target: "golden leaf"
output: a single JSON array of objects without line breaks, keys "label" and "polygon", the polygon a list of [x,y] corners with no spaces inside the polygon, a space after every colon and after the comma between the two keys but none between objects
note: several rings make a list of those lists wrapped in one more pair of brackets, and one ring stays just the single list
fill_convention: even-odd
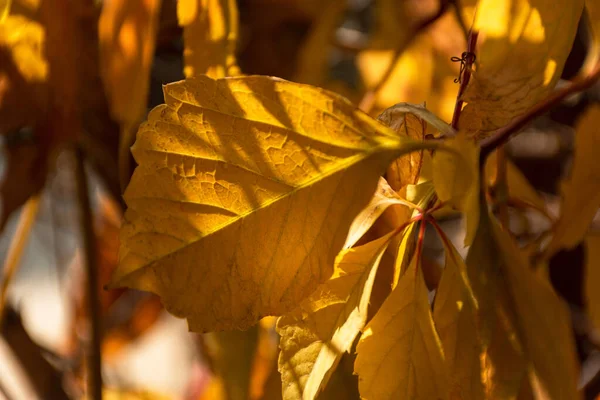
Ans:
[{"label": "golden leaf", "polygon": [[574,39],[583,7],[583,0],[562,0],[554,2],[550,8],[546,0],[480,0],[477,7],[473,29],[480,33],[476,51],[476,68],[463,99],[468,103],[463,110],[459,126],[468,136],[485,137],[492,131],[503,126],[548,95],[559,79]]},{"label": "golden leaf", "polygon": [[410,266],[401,278],[399,283],[364,330],[357,347],[357,358],[355,364],[355,372],[359,377],[359,391],[363,399],[448,399],[449,377],[440,340],[435,330],[430,310],[427,291],[420,269],[417,269],[417,260],[414,256]]},{"label": "golden leaf", "polygon": [[219,78],[239,74],[239,69],[236,64],[235,53],[235,48],[238,35],[238,13],[236,0],[179,0],[177,10],[179,25],[184,28],[184,41],[185,45],[184,52],[184,73],[187,78],[201,74],[205,74],[213,78]]},{"label": "golden leaf", "polygon": [[590,45],[588,49],[588,53],[585,60],[581,71],[585,74],[589,74],[594,67],[600,60],[600,1],[596,0],[585,0],[585,7],[591,35]]},{"label": "golden leaf", "polygon": [[[532,205],[539,210],[545,210],[546,206],[544,201],[535,188],[533,188],[526,178],[510,159],[506,159],[506,178],[508,189],[508,194],[510,198],[515,198]],[[495,185],[497,180],[497,163],[496,152],[494,152],[487,158],[485,170],[487,182],[491,186]]]},{"label": "golden leaf", "polygon": [[333,276],[323,284],[307,299],[301,303],[298,309],[281,317],[276,327],[281,336],[279,366],[282,377],[284,399],[314,399],[327,384],[332,374],[344,353],[349,352],[354,341],[366,323],[368,307],[372,289],[380,260],[392,237],[397,232],[391,232],[386,236],[358,247],[344,251],[337,257]]},{"label": "golden leaf", "polygon": [[600,121],[600,105],[591,105],[577,123],[576,128],[574,158],[573,164],[569,179],[563,187],[561,213],[554,229],[554,235],[548,249],[551,253],[563,248],[571,249],[582,241],[600,205],[600,166],[597,161],[596,150],[600,144],[600,132],[598,128]]},{"label": "golden leaf", "polygon": [[161,0],[134,1],[122,0],[104,1],[98,27],[100,51],[100,70],[113,118],[126,126],[130,126],[138,122],[146,110],[150,69],[153,59]]},{"label": "golden leaf", "polygon": [[582,397],[576,386],[579,374],[575,348],[575,341],[571,327],[570,315],[566,305],[556,294],[548,282],[543,281],[531,269],[522,252],[516,247],[511,238],[494,223],[491,228],[503,259],[501,265],[515,310],[517,329],[526,354],[531,361],[541,385],[552,399],[577,399]]},{"label": "golden leaf", "polygon": [[597,287],[600,287],[600,235],[594,234],[588,234],[585,239],[586,250],[585,265],[585,294],[588,313],[596,329],[600,328],[600,292]]},{"label": "golden leaf", "polygon": [[483,399],[483,386],[481,380],[480,360],[481,346],[477,334],[474,303],[470,293],[470,288],[466,287],[465,281],[466,267],[462,258],[451,243],[443,241],[446,255],[446,261],[434,302],[433,318],[443,346],[448,368],[452,372],[450,378],[450,398],[455,399],[472,400]]},{"label": "golden leaf", "polygon": [[[408,204],[388,184],[384,178],[379,178],[378,186],[370,202],[356,217],[352,223],[344,248],[345,249],[353,247],[373,225],[378,218],[392,205],[402,205],[405,209]],[[404,221],[397,220],[393,222],[403,223]]]},{"label": "golden leaf", "polygon": [[465,214],[466,226],[465,245],[469,245],[473,242],[479,221],[479,206],[478,202],[479,194],[479,148],[474,142],[460,133],[456,138],[445,141],[445,145],[456,152],[437,151],[433,159],[433,180],[437,194],[440,200],[454,206]]},{"label": "golden leaf", "polygon": [[424,146],[403,138],[359,111],[343,98],[321,89],[272,78],[256,76],[215,80],[205,76],[164,86],[166,103],[155,108],[140,129],[132,152],[138,164],[124,197],[129,206],[121,232],[120,265],[112,280],[112,286],[127,286],[158,293],[171,313],[187,318],[192,331],[207,331],[248,327],[265,315],[280,315],[293,309],[331,275],[335,257],[343,245],[353,219],[367,204],[373,193],[380,175],[392,159]]}]

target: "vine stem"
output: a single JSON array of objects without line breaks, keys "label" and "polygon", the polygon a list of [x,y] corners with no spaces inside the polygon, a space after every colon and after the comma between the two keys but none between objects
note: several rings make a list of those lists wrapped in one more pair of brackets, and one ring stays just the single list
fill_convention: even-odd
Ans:
[{"label": "vine stem", "polygon": [[543,101],[535,105],[522,115],[514,119],[509,123],[493,132],[489,137],[481,141],[480,164],[483,165],[488,156],[497,148],[508,141],[513,135],[517,133],[533,119],[543,114],[559,104],[567,97],[590,87],[600,78],[600,62],[593,67],[588,75],[581,78],[573,80],[571,83],[552,93]]},{"label": "vine stem", "polygon": [[20,262],[39,210],[40,200],[40,194],[35,194],[29,198],[24,206],[19,218],[18,226],[12,238],[4,264],[2,284],[0,291],[0,329],[6,308],[7,293],[11,283],[20,265]]},{"label": "vine stem", "polygon": [[[461,80],[451,124],[454,129],[458,131],[458,126],[461,113],[464,102],[462,98],[470,80],[472,67],[476,57],[468,56],[465,61],[465,66],[463,74],[460,78]],[[478,38],[478,31],[469,31],[467,47],[467,53],[474,55]]]},{"label": "vine stem", "polygon": [[102,400],[101,349],[101,333],[98,275],[97,254],[89,192],[87,177],[85,171],[83,151],[78,145],[75,150],[75,173],[80,220],[80,225],[83,236],[84,252],[87,275],[87,299],[91,329],[90,344],[88,348],[88,378],[87,389],[89,398],[93,400]]},{"label": "vine stem", "polygon": [[434,15],[427,19],[417,26],[414,32],[407,41],[398,46],[395,50],[390,63],[382,76],[374,87],[365,93],[359,104],[359,108],[366,113],[369,113],[372,109],[374,105],[376,96],[381,89],[390,77],[399,58],[404,51],[417,35],[436,21],[442,16],[443,16],[451,2],[450,0],[444,0],[440,2],[439,10]]}]

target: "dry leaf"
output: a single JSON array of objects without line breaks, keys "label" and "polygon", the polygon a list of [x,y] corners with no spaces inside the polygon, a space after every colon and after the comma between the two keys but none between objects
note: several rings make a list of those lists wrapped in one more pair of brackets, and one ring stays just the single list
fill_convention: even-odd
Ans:
[{"label": "dry leaf", "polygon": [[364,330],[357,347],[357,358],[355,364],[355,372],[359,377],[359,390],[362,398],[379,400],[386,399],[448,399],[449,377],[440,340],[435,330],[428,300],[427,291],[421,272],[417,267],[417,260],[414,256],[410,266],[401,278],[399,283]]},{"label": "dry leaf", "polygon": [[228,78],[216,81],[201,75],[196,79],[170,84],[165,87],[166,104],[155,108],[141,127],[132,151],[139,165],[124,196],[128,206],[121,234],[120,265],[112,280],[112,286],[127,286],[158,293],[171,313],[188,318],[191,330],[204,331],[248,327],[265,315],[280,315],[291,310],[331,275],[334,258],[343,245],[352,220],[367,204],[375,189],[379,176],[393,158],[420,148],[421,144],[402,138],[356,109],[344,99],[324,90],[267,77]]},{"label": "dry leaf", "polygon": [[281,335],[279,369],[282,375],[283,389],[283,398],[287,400],[301,399],[314,399],[323,390],[344,353],[349,352],[354,341],[366,323],[368,307],[372,289],[380,260],[392,237],[397,232],[392,232],[386,236],[358,247],[344,251],[337,257],[333,276],[319,288],[294,311],[281,317],[277,325],[277,332]]},{"label": "dry leaf", "polygon": [[463,110],[459,126],[469,137],[485,138],[490,132],[503,126],[548,95],[553,89],[560,76],[574,39],[583,7],[583,0],[562,0],[553,2],[551,7],[546,0],[479,0],[473,28],[479,32],[476,53],[476,68],[463,99],[468,103]]},{"label": "dry leaf", "polygon": [[474,303],[469,289],[465,284],[466,267],[462,258],[451,243],[443,241],[446,255],[446,264],[436,294],[433,312],[433,318],[443,346],[450,377],[450,399],[475,400],[484,398],[483,387],[481,379],[480,356],[482,348],[477,335]]},{"label": "dry leaf", "polygon": [[600,123],[600,105],[590,105],[576,125],[574,159],[570,177],[564,186],[562,197],[561,215],[553,230],[554,235],[547,251],[552,254],[562,248],[572,248],[582,241],[600,205],[600,166],[597,161],[597,154],[596,150],[600,144],[600,131],[598,127]]},{"label": "dry leaf", "polygon": [[474,142],[460,133],[456,138],[446,140],[444,144],[456,152],[438,151],[433,157],[433,180],[439,199],[452,205],[464,213],[466,220],[466,232],[464,242],[466,246],[470,245],[474,240],[479,220],[479,206],[478,202],[479,192],[479,148]]},{"label": "dry leaf", "polygon": [[516,247],[511,238],[494,223],[491,228],[503,259],[501,265],[515,309],[517,329],[527,355],[531,361],[541,385],[552,399],[578,399],[582,396],[577,387],[579,371],[570,316],[567,306],[556,294],[548,282],[543,281],[532,270],[523,253]]},{"label": "dry leaf", "polygon": [[236,0],[178,0],[177,10],[179,25],[184,28],[184,41],[185,45],[184,52],[184,73],[187,78],[201,74],[205,74],[213,78],[219,78],[239,74],[239,69],[236,64],[235,53],[236,42],[238,37],[238,13]]}]

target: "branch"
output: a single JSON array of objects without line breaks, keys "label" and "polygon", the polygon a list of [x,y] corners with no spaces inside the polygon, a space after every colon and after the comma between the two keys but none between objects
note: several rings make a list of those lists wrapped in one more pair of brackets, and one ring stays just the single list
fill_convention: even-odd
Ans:
[{"label": "branch", "polygon": [[436,21],[442,16],[443,16],[451,2],[450,0],[441,1],[439,9],[436,14],[423,21],[415,28],[414,32],[410,35],[408,40],[396,48],[391,61],[386,70],[376,85],[364,95],[359,104],[359,108],[368,114],[374,105],[375,97],[377,93],[384,85],[391,75],[399,57],[417,35]]},{"label": "branch", "polygon": [[525,113],[514,119],[507,125],[494,131],[491,136],[481,141],[480,163],[483,164],[488,156],[499,146],[507,142],[513,135],[517,133],[533,119],[545,113],[562,102],[567,97],[590,87],[600,78],[600,63],[597,63],[587,76],[573,81],[568,85],[554,92],[543,101],[535,105]]},{"label": "branch", "polygon": [[98,288],[98,274],[97,255],[95,237],[93,227],[92,215],[87,178],[85,173],[84,164],[84,154],[82,149],[78,146],[75,151],[76,164],[75,167],[75,172],[81,231],[84,243],[85,262],[87,269],[87,296],[91,329],[91,336],[90,345],[88,349],[88,384],[87,388],[88,398],[92,400],[102,400],[102,392],[101,357],[100,349],[101,341],[100,310]]}]

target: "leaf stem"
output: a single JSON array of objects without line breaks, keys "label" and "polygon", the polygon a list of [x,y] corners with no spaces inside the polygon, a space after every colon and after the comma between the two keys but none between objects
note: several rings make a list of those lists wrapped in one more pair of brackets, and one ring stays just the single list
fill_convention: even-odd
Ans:
[{"label": "leaf stem", "polygon": [[[456,100],[451,126],[456,130],[458,130],[458,125],[463,105],[463,101],[462,98],[470,80],[473,64],[476,59],[472,55],[465,58],[465,65],[464,70]],[[478,35],[478,31],[470,30],[468,36],[467,53],[474,55],[477,43]]]},{"label": "leaf stem", "polygon": [[366,113],[369,113],[372,109],[375,103],[375,99],[377,94],[381,89],[390,77],[399,58],[404,51],[418,34],[435,22],[445,13],[451,1],[449,0],[442,0],[438,10],[434,15],[422,22],[416,27],[412,35],[409,35],[409,39],[400,44],[395,50],[390,63],[382,76],[374,87],[365,93],[359,104],[359,108]]},{"label": "leaf stem", "polygon": [[7,292],[15,274],[18,269],[25,248],[37,215],[39,210],[40,194],[37,194],[30,197],[25,204],[19,217],[19,222],[16,230],[12,238],[4,264],[2,284],[0,291],[0,328],[1,328],[5,310],[6,310]]},{"label": "leaf stem", "polygon": [[515,134],[519,132],[524,127],[533,119],[543,114],[562,102],[566,97],[590,87],[600,78],[600,63],[597,63],[588,75],[582,78],[573,80],[571,83],[552,93],[543,101],[538,103],[532,107],[526,112],[509,123],[493,132],[491,136],[481,141],[480,163],[482,166],[486,159],[496,148],[505,143]]},{"label": "leaf stem", "polygon": [[100,308],[98,289],[98,270],[96,244],[93,226],[92,213],[89,195],[88,181],[85,172],[83,150],[78,146],[75,150],[75,156],[76,160],[75,171],[81,230],[83,235],[85,262],[87,269],[87,298],[91,330],[90,345],[88,349],[88,385],[87,387],[88,397],[93,400],[102,400],[102,392],[101,357],[100,347],[101,343]]}]

